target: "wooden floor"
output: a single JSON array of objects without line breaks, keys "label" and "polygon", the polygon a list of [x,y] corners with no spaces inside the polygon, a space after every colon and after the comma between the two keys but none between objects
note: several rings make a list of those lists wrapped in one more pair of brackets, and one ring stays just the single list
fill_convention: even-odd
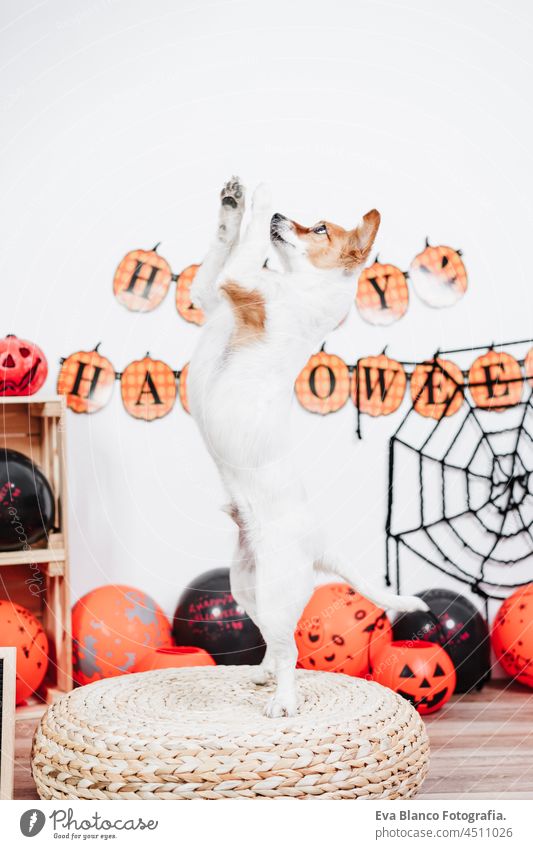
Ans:
[{"label": "wooden floor", "polygon": [[[463,798],[478,799],[533,798],[533,692],[518,685],[509,685],[506,681],[488,684],[481,693],[455,697],[438,714],[425,718],[431,742],[430,771],[418,799],[450,799]],[[17,724],[15,786],[15,799],[37,799],[31,775],[29,761],[31,741],[37,720],[18,719]]]}]

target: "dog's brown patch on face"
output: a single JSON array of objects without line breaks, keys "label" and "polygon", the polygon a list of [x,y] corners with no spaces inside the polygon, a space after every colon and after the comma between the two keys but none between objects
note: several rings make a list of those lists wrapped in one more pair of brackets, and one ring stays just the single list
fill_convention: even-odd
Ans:
[{"label": "dog's brown patch on face", "polygon": [[312,228],[306,228],[295,222],[291,222],[294,230],[299,239],[305,242],[307,247],[307,256],[315,267],[323,269],[343,268],[354,269],[365,262],[368,257],[380,224],[380,213],[376,210],[371,210],[364,217],[360,225],[352,230],[347,230],[330,222],[323,222],[326,233],[315,233],[316,225]]},{"label": "dog's brown patch on face", "polygon": [[234,281],[229,280],[221,288],[228,298],[232,307],[235,319],[235,328],[232,338],[232,347],[240,347],[256,340],[263,335],[265,327],[266,311],[264,298],[257,289],[247,290]]}]

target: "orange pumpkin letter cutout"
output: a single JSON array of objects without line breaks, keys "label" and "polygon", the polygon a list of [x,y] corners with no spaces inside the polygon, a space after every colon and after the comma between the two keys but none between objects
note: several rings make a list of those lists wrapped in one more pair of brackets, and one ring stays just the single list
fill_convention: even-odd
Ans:
[{"label": "orange pumpkin letter cutout", "polygon": [[144,359],[130,363],[123,372],[121,378],[121,389],[122,399],[127,412],[135,418],[150,421],[160,418],[166,415],[172,410],[176,396],[176,379],[173,371],[168,365],[161,361],[152,359],[147,355]]},{"label": "orange pumpkin letter cutout", "polygon": [[501,411],[520,402],[523,389],[523,378],[519,363],[515,358],[504,352],[491,351],[477,358],[470,368],[468,380],[470,392],[475,403],[478,407],[495,411]]},{"label": "orange pumpkin letter cutout", "polygon": [[444,245],[432,246],[426,241],[426,248],[413,259],[409,271],[409,275],[418,296],[428,305],[435,308],[440,308],[452,306],[465,294],[468,284],[466,269],[462,260],[460,252]]},{"label": "orange pumpkin letter cutout", "polygon": [[179,382],[179,395],[181,403],[184,409],[188,413],[190,413],[187,391],[187,382],[189,367],[189,363],[186,363],[182,368],[180,373]]},{"label": "orange pumpkin letter cutout", "polygon": [[396,411],[402,403],[405,393],[407,381],[404,369],[401,364],[383,355],[362,358],[358,361],[354,375],[352,397],[355,404],[361,412],[374,416],[388,415]]},{"label": "orange pumpkin letter cutout", "polygon": [[98,347],[92,351],[80,351],[73,354],[64,360],[59,374],[57,388],[58,394],[65,395],[68,408],[77,413],[93,413],[99,411],[108,403],[113,391],[115,379],[115,369],[109,360],[98,353]]},{"label": "orange pumpkin letter cutout", "polygon": [[526,356],[524,363],[524,369],[526,377],[530,385],[533,386],[533,347]]},{"label": "orange pumpkin letter cutout", "polygon": [[179,276],[177,281],[176,292],[176,307],[180,315],[187,321],[199,325],[203,325],[205,318],[203,311],[192,303],[190,295],[190,289],[200,264],[192,264],[183,270]]},{"label": "orange pumpkin letter cutout", "polygon": [[166,260],[156,253],[157,244],[151,251],[135,250],[128,253],[122,260],[116,270],[113,285],[114,293],[118,301],[129,310],[145,312],[152,310],[159,305],[167,293],[172,276],[170,267]]},{"label": "orange pumpkin letter cutout", "polygon": [[393,265],[380,263],[376,260],[372,265],[363,270],[359,278],[356,299],[356,304],[361,317],[371,324],[384,326],[389,325],[401,318],[407,310],[409,301],[409,294],[406,276],[400,269]]},{"label": "orange pumpkin letter cutout", "polygon": [[336,356],[321,352],[312,356],[296,380],[295,387],[296,396],[303,407],[311,412],[323,415],[339,410],[346,402],[350,393],[350,375],[349,370],[343,360]]},{"label": "orange pumpkin letter cutout", "polygon": [[452,362],[438,358],[434,360],[420,364],[415,368],[411,377],[411,394],[414,409],[423,416],[437,419],[454,414],[459,410],[463,402],[463,376],[461,370]]}]

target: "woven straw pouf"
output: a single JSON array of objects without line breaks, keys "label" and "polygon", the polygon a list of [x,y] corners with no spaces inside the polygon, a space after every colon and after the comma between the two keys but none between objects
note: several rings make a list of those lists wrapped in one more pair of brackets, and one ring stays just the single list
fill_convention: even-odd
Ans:
[{"label": "woven straw pouf", "polygon": [[376,799],[413,798],[427,772],[429,753],[428,739],[421,718],[407,701],[380,685],[344,675],[301,670],[297,672],[301,706],[296,717],[269,720],[262,712],[272,686],[258,687],[250,682],[251,668],[243,665],[160,670],[108,679],[76,689],[51,705],[43,716],[33,741],[32,770],[41,799],[219,799],[223,798]]}]

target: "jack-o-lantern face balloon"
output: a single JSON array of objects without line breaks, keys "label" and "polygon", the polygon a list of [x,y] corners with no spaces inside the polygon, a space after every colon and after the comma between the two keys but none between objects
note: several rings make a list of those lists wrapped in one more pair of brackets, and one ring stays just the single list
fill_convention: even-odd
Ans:
[{"label": "jack-o-lantern face balloon", "polygon": [[419,414],[436,419],[452,415],[459,410],[463,402],[463,376],[461,370],[452,362],[438,358],[434,360],[420,364],[415,369],[411,377],[411,391],[413,407]]},{"label": "jack-o-lantern face balloon", "polygon": [[346,402],[350,393],[350,372],[343,360],[336,356],[321,352],[310,358],[307,364],[298,377],[295,384],[295,393],[301,405],[309,411],[323,415],[339,410]]},{"label": "jack-o-lantern face balloon", "polygon": [[449,700],[456,686],[456,675],[454,666],[447,652],[440,646],[430,642],[406,640],[408,641],[395,641],[382,647],[375,657],[372,677],[379,683],[390,688],[406,699],[423,715],[429,714],[437,711]]},{"label": "jack-o-lantern face balloon", "polygon": [[461,258],[461,252],[444,245],[432,246],[426,241],[426,248],[413,259],[409,271],[409,277],[412,282],[417,294],[423,302],[432,307],[439,308],[452,306],[465,294],[468,284],[466,269]]},{"label": "jack-o-lantern face balloon", "polygon": [[9,335],[0,341],[0,396],[27,396],[36,393],[45,382],[48,372],[47,361],[41,349],[34,343],[18,338],[14,335]]},{"label": "jack-o-lantern face balloon", "polygon": [[475,403],[479,408],[501,411],[520,402],[523,390],[523,378],[519,363],[515,358],[504,352],[491,351],[477,358],[470,368],[468,380],[470,392]]},{"label": "jack-o-lantern face balloon", "polygon": [[190,289],[200,264],[192,264],[183,270],[178,277],[176,289],[176,307],[180,315],[187,321],[201,326],[205,320],[204,312],[193,304],[190,295]]},{"label": "jack-o-lantern face balloon", "polygon": [[377,257],[373,264],[363,270],[359,278],[356,299],[356,304],[361,317],[371,324],[384,326],[392,324],[404,315],[408,307],[409,295],[406,275],[394,265],[378,263]]},{"label": "jack-o-lantern face balloon", "polygon": [[144,359],[130,363],[121,375],[121,392],[124,405],[128,413],[136,418],[150,421],[167,415],[173,407],[176,396],[176,378],[172,369],[162,361],[151,359],[148,354]]},{"label": "jack-o-lantern face balloon", "polygon": [[114,368],[110,361],[97,352],[98,346],[92,351],[80,351],[73,354],[64,360],[59,374],[57,388],[58,394],[66,395],[66,404],[74,413],[93,413],[98,411],[106,405],[112,394],[116,375]]},{"label": "jack-o-lantern face balloon", "polygon": [[184,409],[188,413],[190,413],[187,390],[187,383],[189,367],[189,363],[186,363],[181,370],[179,378],[179,395],[181,403]]},{"label": "jack-o-lantern face balloon", "polygon": [[403,367],[397,362],[382,354],[375,357],[365,357],[358,361],[353,381],[352,398],[355,404],[361,412],[374,416],[388,415],[397,410],[401,404],[405,393],[407,380]]},{"label": "jack-o-lantern face balloon", "polygon": [[348,584],[332,583],[317,587],[306,607],[296,628],[295,637],[298,650],[298,664],[300,668],[343,673],[361,677],[368,673],[374,657],[385,644],[389,643],[392,637],[392,629],[384,611],[356,592]]},{"label": "jack-o-lantern face balloon", "polygon": [[128,253],[122,260],[116,270],[113,284],[114,294],[119,302],[130,310],[144,312],[152,310],[159,305],[167,293],[172,277],[172,273],[169,265],[166,260],[156,253],[158,244],[151,251],[135,250]]}]

